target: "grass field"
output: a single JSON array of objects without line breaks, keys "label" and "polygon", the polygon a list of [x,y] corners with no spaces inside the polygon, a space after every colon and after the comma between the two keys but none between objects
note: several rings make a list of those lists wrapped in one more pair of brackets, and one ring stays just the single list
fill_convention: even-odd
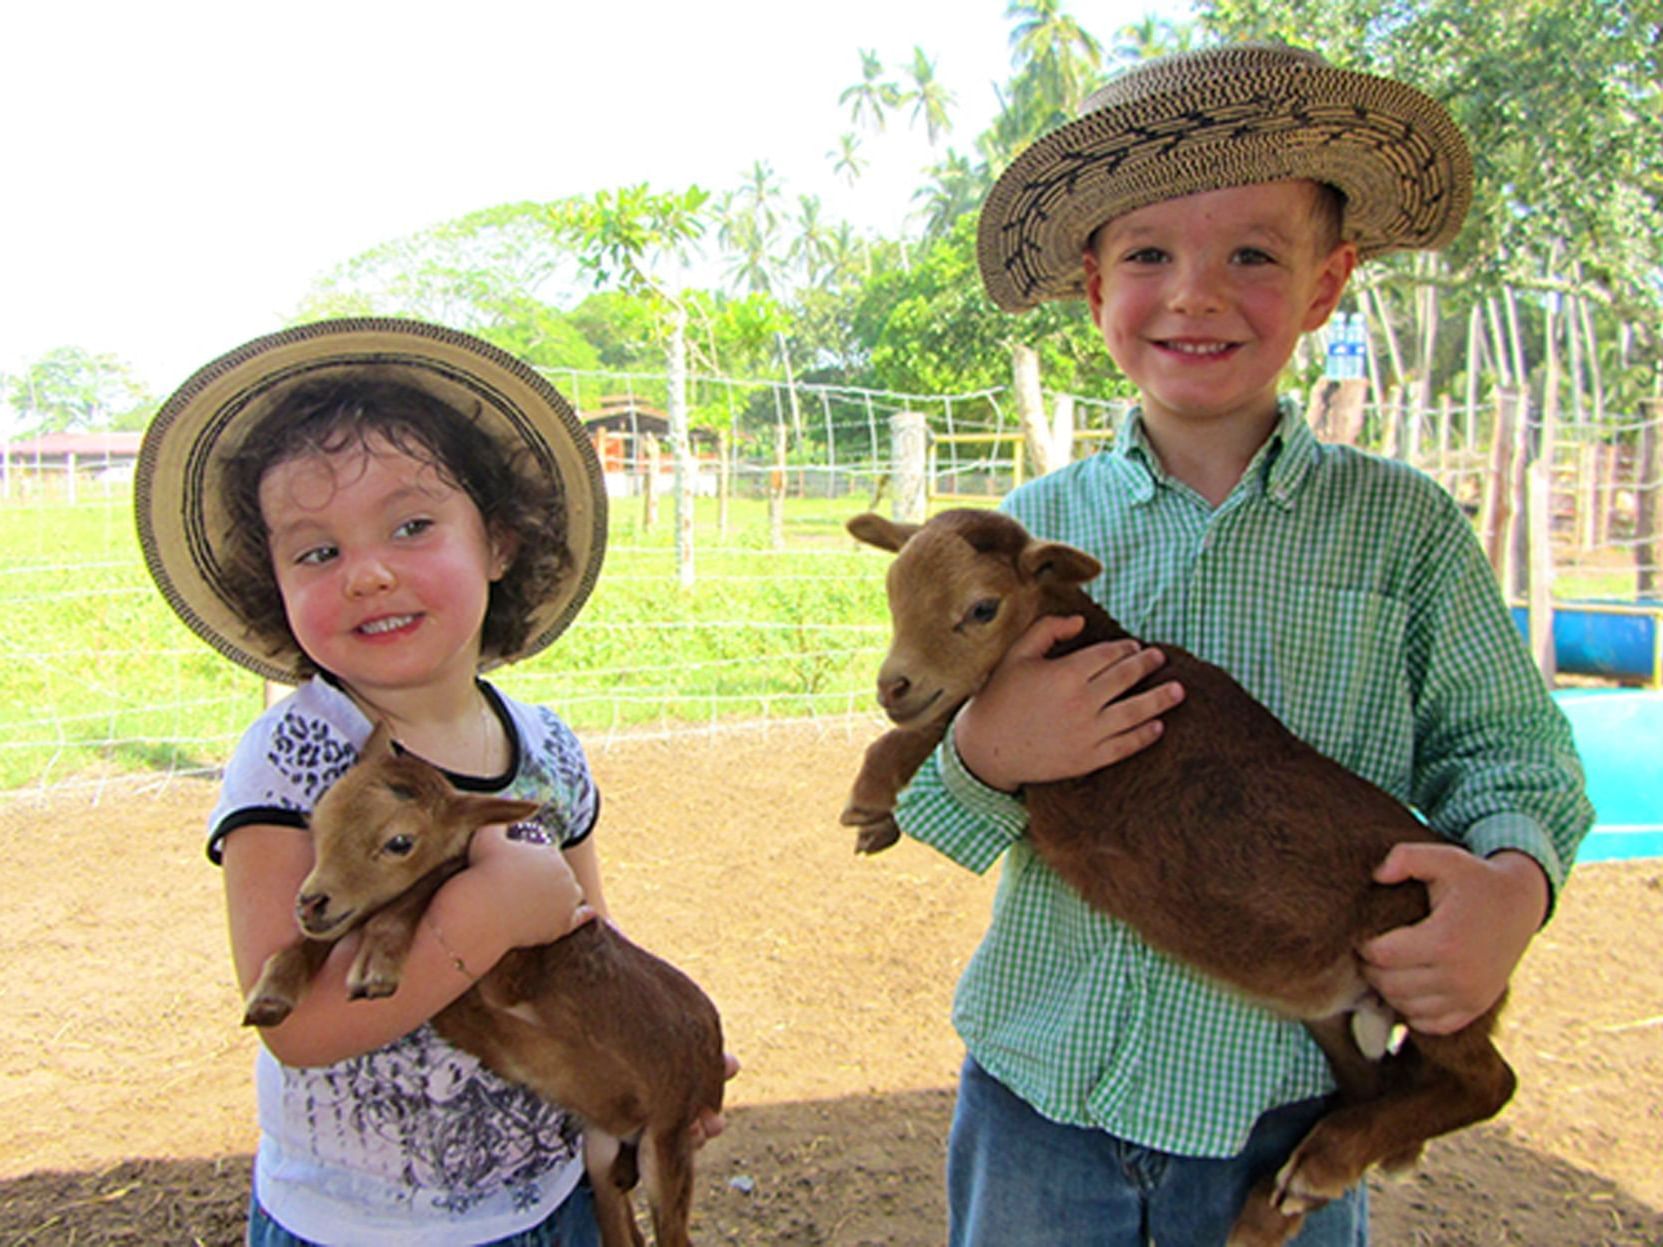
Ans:
[{"label": "grass field", "polygon": [[[676,579],[672,506],[662,499],[656,525],[643,532],[640,502],[625,500],[614,505],[607,560],[599,585],[581,617],[552,648],[493,677],[506,692],[551,705],[579,730],[694,723],[718,719],[839,713],[869,705],[870,680],[887,633],[882,584],[885,556],[858,549],[841,524],[867,504],[864,497],[789,502],[785,512],[784,549],[774,550],[765,503],[733,500],[726,534],[719,531],[715,501],[699,499],[695,512],[695,585],[683,590]],[[72,505],[47,498],[0,505],[0,601],[7,624],[0,636],[0,790],[56,785],[78,776],[134,771],[197,772],[219,766],[264,699],[262,682],[219,657],[177,620],[151,584],[133,533],[130,495],[117,490]]]},{"label": "grass field", "polygon": [[[888,557],[856,546],[841,525],[870,501],[865,492],[835,499],[793,499],[786,504],[782,548],[775,550],[766,503],[734,498],[722,532],[714,500],[698,499],[695,514],[695,584],[683,590],[676,575],[673,506],[661,498],[655,525],[645,532],[640,500],[614,502],[607,559],[599,585],[578,621],[550,650],[492,676],[505,692],[551,706],[580,731],[686,726],[730,720],[839,714],[871,708],[870,682],[888,635],[881,577]],[[262,682],[222,659],[178,622],[149,581],[133,531],[129,491],[83,489],[76,504],[46,492],[0,503],[0,656],[0,792],[141,772],[200,773],[220,766],[266,696]],[[1560,598],[1628,598],[1634,594],[1632,555],[1612,548],[1562,568],[1555,587]]]}]

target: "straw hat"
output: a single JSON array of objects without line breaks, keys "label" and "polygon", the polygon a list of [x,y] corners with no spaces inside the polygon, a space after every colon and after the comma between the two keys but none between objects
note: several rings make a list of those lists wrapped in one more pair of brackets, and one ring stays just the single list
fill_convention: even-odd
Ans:
[{"label": "straw hat", "polygon": [[274,399],[294,384],[370,368],[374,375],[419,387],[465,413],[477,412],[481,426],[550,476],[564,505],[573,571],[536,610],[523,647],[492,662],[523,658],[546,647],[571,621],[593,588],[602,561],[606,534],[606,497],[601,470],[590,440],[568,403],[545,379],[519,360],[470,335],[413,320],[347,319],[307,324],[253,340],[202,367],[167,400],[145,434],[137,469],[135,506],[140,542],[149,570],[166,599],[187,625],[223,655],[263,677],[287,683],[301,682],[311,670],[293,644],[276,646],[250,634],[224,589],[227,510],[220,485],[224,459]]},{"label": "straw hat", "polygon": [[1393,250],[1441,248],[1457,233],[1472,198],[1472,161],[1465,141],[1443,106],[1416,89],[1390,79],[1335,68],[1314,53],[1280,44],[1241,44],[1147,60],[1117,77],[1085,101],[1080,116],[1027,147],[997,180],[980,213],[978,248],[981,271],[990,299],[1006,311],[1024,311],[1046,300],[1084,297],[1083,249],[1091,232],[1107,220],[1160,200],[1252,183],[1304,178],[1331,184],[1345,195],[1344,232],[1364,259]]}]

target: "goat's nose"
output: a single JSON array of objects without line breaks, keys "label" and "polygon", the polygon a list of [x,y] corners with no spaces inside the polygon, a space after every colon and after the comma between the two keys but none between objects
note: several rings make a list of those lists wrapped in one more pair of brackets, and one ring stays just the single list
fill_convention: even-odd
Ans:
[{"label": "goat's nose", "polygon": [[295,908],[297,917],[303,927],[307,925],[309,920],[314,921],[322,919],[328,909],[330,898],[327,893],[314,893],[312,894],[303,894],[297,897]]},{"label": "goat's nose", "polygon": [[910,680],[904,676],[880,677],[878,681],[878,700],[880,705],[886,708],[892,707],[904,697],[910,689]]}]

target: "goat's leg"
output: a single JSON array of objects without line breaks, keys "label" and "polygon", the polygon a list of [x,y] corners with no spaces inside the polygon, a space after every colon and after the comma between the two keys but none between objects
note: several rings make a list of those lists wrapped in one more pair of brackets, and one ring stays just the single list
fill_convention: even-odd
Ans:
[{"label": "goat's leg", "polygon": [[323,964],[333,946],[332,942],[304,939],[271,955],[265,962],[260,976],[246,997],[243,1024],[264,1027],[277,1025],[285,1019],[297,1004],[318,968]]},{"label": "goat's leg", "polygon": [[363,923],[360,947],[347,973],[346,986],[349,999],[379,999],[393,995],[401,980],[403,967],[423,916],[434,893],[460,867],[460,863],[448,863],[425,876]]},{"label": "goat's leg", "polygon": [[1384,1062],[1382,1094],[1373,1100],[1342,1106],[1315,1125],[1278,1176],[1275,1203],[1284,1211],[1301,1211],[1333,1198],[1358,1181],[1371,1164],[1401,1167],[1413,1161],[1424,1141],[1492,1117],[1510,1098],[1516,1082],[1513,1072],[1488,1038],[1494,1010],[1462,1030],[1446,1037],[1411,1033],[1400,1052]]},{"label": "goat's leg", "polygon": [[857,852],[874,853],[890,847],[899,839],[900,833],[893,814],[898,795],[941,740],[945,728],[944,724],[931,729],[917,731],[891,730],[869,745],[840,820],[845,825],[858,827]]},{"label": "goat's leg", "polygon": [[[1364,1055],[1355,1038],[1350,1012],[1305,1021],[1305,1027],[1324,1052],[1337,1085],[1339,1103],[1362,1103],[1381,1094],[1380,1063]],[[1307,1213],[1317,1205],[1285,1210],[1277,1205],[1280,1192],[1279,1173],[1274,1170],[1254,1185],[1231,1232],[1226,1247],[1277,1247],[1298,1232]]]},{"label": "goat's leg", "polygon": [[650,1129],[642,1137],[643,1179],[649,1202],[657,1247],[691,1247],[689,1233],[694,1181],[693,1151],[689,1128],[680,1126],[672,1130]]},{"label": "goat's leg", "polygon": [[1283,1212],[1276,1206],[1277,1174],[1272,1172],[1259,1181],[1251,1191],[1226,1242],[1226,1247],[1279,1247],[1300,1230],[1305,1219],[1303,1211]]},{"label": "goat's leg", "polygon": [[618,1138],[585,1122],[584,1160],[593,1195],[595,1215],[603,1247],[644,1247],[644,1241],[637,1226],[629,1196],[629,1186],[619,1180],[619,1167],[624,1163],[621,1151],[624,1146]]}]

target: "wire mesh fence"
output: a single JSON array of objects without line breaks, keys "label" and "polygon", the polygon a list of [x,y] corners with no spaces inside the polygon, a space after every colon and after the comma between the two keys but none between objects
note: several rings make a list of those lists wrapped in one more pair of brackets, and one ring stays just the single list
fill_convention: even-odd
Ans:
[{"label": "wire mesh fence", "polygon": [[[931,499],[995,501],[1033,470],[1008,392],[917,396],[828,386],[701,377],[691,379],[696,487],[691,505],[699,574],[690,588],[679,577],[669,492],[675,465],[652,451],[666,399],[660,378],[578,372],[553,378],[592,425],[612,495],[607,566],[584,614],[550,651],[493,676],[510,694],[551,705],[591,742],[625,735],[768,730],[770,724],[820,722],[830,730],[865,730],[874,722],[869,685],[889,632],[881,580],[888,560],[848,539],[842,523],[858,511],[883,507],[896,464],[890,422],[903,413],[921,413],[928,430],[928,488]],[[0,456],[0,672],[0,800],[79,788],[95,794],[216,772],[269,691],[208,649],[174,618],[148,580],[132,529],[131,474],[136,442],[91,456]],[[1541,428],[1525,420],[1507,456],[1497,457],[1495,406],[1473,411],[1446,405],[1421,413],[1365,411],[1364,440],[1411,460],[1441,481],[1483,528],[1496,525],[1497,476],[1511,483],[1541,453],[1551,467],[1552,588],[1559,599],[1659,603],[1660,410],[1559,428],[1547,449],[1530,447]],[[1046,404],[1071,403],[1076,456],[1111,443],[1125,404],[1050,394]],[[1497,546],[1520,547],[1516,531]]]}]

